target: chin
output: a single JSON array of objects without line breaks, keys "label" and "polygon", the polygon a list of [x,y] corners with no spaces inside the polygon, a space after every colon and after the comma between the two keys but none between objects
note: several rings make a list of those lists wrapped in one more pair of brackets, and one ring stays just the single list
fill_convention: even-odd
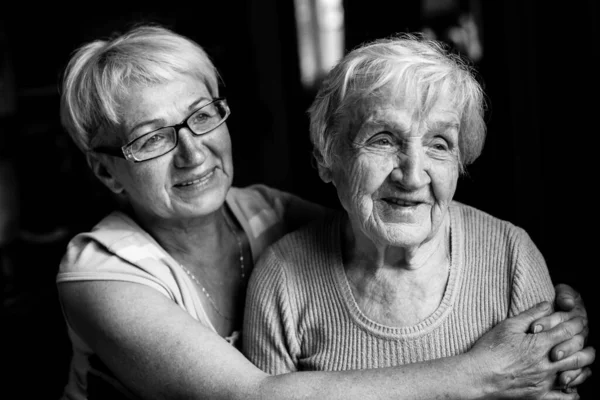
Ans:
[{"label": "chin", "polygon": [[224,203],[230,187],[229,182],[221,182],[221,184],[202,190],[198,193],[194,193],[189,196],[183,196],[179,197],[180,209],[185,210],[197,217],[207,215],[218,210]]},{"label": "chin", "polygon": [[189,215],[191,217],[202,217],[208,215],[217,211],[222,207],[225,202],[226,195],[226,191],[223,193],[218,195],[215,193],[211,197],[203,199],[202,200],[188,205]]},{"label": "chin", "polygon": [[402,227],[387,224],[376,231],[376,234],[379,240],[384,244],[396,247],[412,247],[419,246],[428,239],[428,232],[424,232],[418,227],[402,226]]}]

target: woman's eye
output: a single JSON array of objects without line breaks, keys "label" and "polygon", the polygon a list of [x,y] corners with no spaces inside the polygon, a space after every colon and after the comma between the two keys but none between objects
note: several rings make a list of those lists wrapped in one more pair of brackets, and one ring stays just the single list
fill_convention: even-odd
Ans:
[{"label": "woman's eye", "polygon": [[207,113],[199,113],[195,115],[191,123],[194,124],[202,123],[207,121],[210,117],[211,116]]},{"label": "woman's eye", "polygon": [[373,145],[377,146],[386,147],[393,146],[394,142],[393,144],[392,138],[387,135],[379,135],[375,137],[369,142]]},{"label": "woman's eye", "polygon": [[142,147],[145,149],[152,148],[160,145],[165,140],[166,136],[160,133],[151,136],[144,141]]},{"label": "woman's eye", "polygon": [[445,140],[441,139],[437,139],[431,143],[431,146],[434,150],[439,151],[448,151],[449,149],[449,145]]}]

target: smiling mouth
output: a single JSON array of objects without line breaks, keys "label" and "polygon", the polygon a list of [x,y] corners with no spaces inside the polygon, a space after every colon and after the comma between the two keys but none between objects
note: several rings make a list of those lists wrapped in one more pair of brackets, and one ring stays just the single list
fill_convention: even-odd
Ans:
[{"label": "smiling mouth", "polygon": [[198,184],[202,184],[206,182],[214,175],[215,171],[215,168],[208,173],[196,179],[179,183],[174,186],[179,187],[186,187]]},{"label": "smiling mouth", "polygon": [[389,204],[402,207],[414,207],[419,205],[423,203],[424,202],[418,201],[412,201],[394,198],[383,198],[382,200]]}]

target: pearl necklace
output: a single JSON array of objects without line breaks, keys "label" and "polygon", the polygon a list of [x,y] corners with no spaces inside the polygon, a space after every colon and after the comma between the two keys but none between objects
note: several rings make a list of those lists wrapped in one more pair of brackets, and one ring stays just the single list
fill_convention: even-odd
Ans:
[{"label": "pearl necklace", "polygon": [[[234,227],[225,213],[222,208],[223,215],[227,225],[229,229],[235,237],[238,247],[240,257],[239,258],[240,263],[241,275],[242,279],[246,278],[245,277],[245,269],[244,262],[243,247],[242,240]],[[209,301],[211,305],[218,314],[222,317],[228,320],[232,320],[233,317],[224,315],[218,308],[216,304],[213,299],[203,285],[199,281],[194,274],[191,273],[184,265],[180,264],[185,273],[200,287],[202,292]]]}]

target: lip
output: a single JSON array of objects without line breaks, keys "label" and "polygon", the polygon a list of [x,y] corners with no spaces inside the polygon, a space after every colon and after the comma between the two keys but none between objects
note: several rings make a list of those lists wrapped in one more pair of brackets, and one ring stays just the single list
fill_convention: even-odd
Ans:
[{"label": "lip", "polygon": [[172,186],[179,188],[185,188],[198,185],[201,185],[209,181],[213,177],[215,173],[217,168],[215,167],[200,174],[196,174],[181,180],[180,180]]},{"label": "lip", "polygon": [[423,204],[427,204],[427,201],[420,199],[415,199],[403,197],[397,197],[391,196],[389,197],[382,197],[381,200],[388,204],[398,207],[416,207]]}]

